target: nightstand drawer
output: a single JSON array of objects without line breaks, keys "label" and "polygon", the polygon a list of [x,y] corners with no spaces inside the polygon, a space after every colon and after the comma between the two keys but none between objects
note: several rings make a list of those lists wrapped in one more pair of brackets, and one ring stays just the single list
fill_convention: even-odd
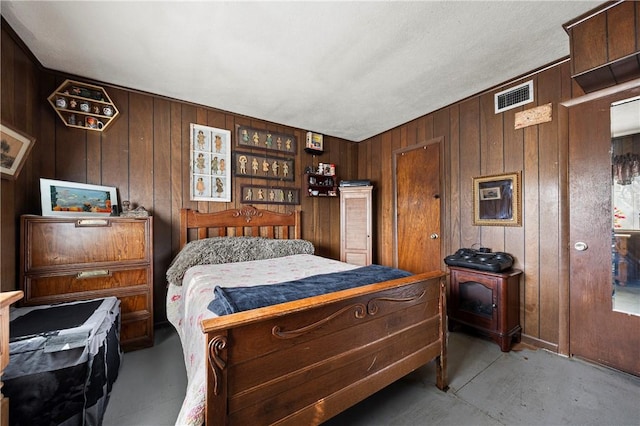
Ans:
[{"label": "nightstand drawer", "polygon": [[95,269],[83,271],[43,275],[29,275],[25,277],[25,285],[26,301],[31,303],[35,300],[53,297],[71,297],[73,301],[85,292],[99,292],[104,289],[115,295],[126,288],[136,286],[147,286],[150,281],[149,268],[139,268],[137,269],[116,270],[110,269]]}]

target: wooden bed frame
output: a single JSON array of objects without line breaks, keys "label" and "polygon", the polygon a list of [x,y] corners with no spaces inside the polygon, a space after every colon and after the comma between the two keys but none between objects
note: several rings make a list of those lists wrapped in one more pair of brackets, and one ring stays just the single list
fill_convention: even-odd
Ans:
[{"label": "wooden bed frame", "polygon": [[[436,362],[436,387],[447,390],[446,361],[446,336],[445,275],[441,270],[220,317],[203,320],[201,326],[207,341],[207,386],[206,425],[248,424],[320,424],[432,360]],[[220,235],[264,235],[281,238],[300,238],[300,212],[277,213],[248,207],[207,214],[185,209],[181,212],[182,225],[181,244],[188,240]]]}]

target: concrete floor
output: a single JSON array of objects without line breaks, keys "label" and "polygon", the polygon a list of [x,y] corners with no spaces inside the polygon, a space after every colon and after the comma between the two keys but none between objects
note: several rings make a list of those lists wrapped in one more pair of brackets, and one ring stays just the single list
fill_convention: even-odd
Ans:
[{"label": "concrete floor", "polygon": [[[502,353],[497,345],[490,341],[460,333],[451,333],[449,337],[449,392],[441,392],[434,386],[435,366],[430,364],[412,373],[326,423],[330,426],[355,425],[620,425],[640,425],[640,378],[576,359],[569,359],[541,350],[525,349]],[[104,421],[104,426],[148,426],[173,425],[183,399],[186,382],[181,346],[177,335],[171,327],[156,329],[156,345],[152,348],[126,353],[119,377],[114,387]]]}]

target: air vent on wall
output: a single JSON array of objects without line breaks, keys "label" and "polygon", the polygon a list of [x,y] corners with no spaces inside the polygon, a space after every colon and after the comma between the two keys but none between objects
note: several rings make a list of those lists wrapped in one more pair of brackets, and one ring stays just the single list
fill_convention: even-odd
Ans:
[{"label": "air vent on wall", "polygon": [[534,101],[533,92],[533,82],[532,80],[517,86],[495,94],[495,113],[497,114],[516,107],[532,102]]}]

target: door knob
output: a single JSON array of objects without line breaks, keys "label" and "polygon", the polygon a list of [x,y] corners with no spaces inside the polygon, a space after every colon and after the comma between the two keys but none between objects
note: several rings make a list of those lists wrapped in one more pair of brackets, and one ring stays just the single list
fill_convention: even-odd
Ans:
[{"label": "door knob", "polygon": [[574,244],[574,248],[578,251],[584,251],[588,249],[588,245],[584,242],[577,242]]},{"label": "door knob", "polygon": [[438,239],[439,237],[440,236],[436,233],[432,233],[430,236],[431,239]]}]

